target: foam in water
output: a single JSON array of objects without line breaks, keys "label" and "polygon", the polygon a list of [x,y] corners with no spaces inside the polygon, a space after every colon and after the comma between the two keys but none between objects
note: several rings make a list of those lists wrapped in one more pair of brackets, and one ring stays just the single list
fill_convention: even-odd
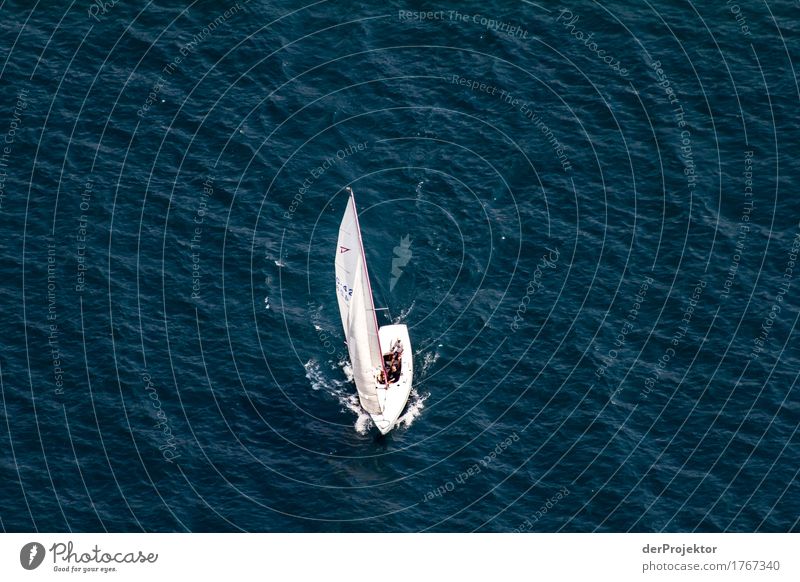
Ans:
[{"label": "foam in water", "polygon": [[349,361],[341,361],[333,367],[334,370],[339,369],[345,373],[346,381],[338,380],[325,374],[317,360],[311,359],[304,365],[306,378],[310,381],[313,390],[322,390],[335,398],[339,403],[342,409],[353,412],[357,417],[354,423],[355,432],[363,435],[368,433],[373,424],[369,415],[361,408],[357,394],[352,388],[353,374]]},{"label": "foam in water", "polygon": [[[334,395],[342,405],[344,410],[348,410],[356,414],[357,418],[354,424],[355,431],[362,435],[367,434],[373,425],[371,417],[363,409],[360,404],[357,394],[354,390],[343,389],[341,392],[336,392]],[[340,360],[337,365],[344,373],[347,379],[346,387],[352,387],[353,377],[353,371],[350,362],[346,360]]]},{"label": "foam in water", "polygon": [[412,311],[415,305],[416,300],[414,299],[410,305],[405,309],[401,310],[399,315],[391,322],[394,324],[404,324],[409,315]]},{"label": "foam in water", "polygon": [[406,413],[398,419],[397,425],[406,428],[410,427],[414,420],[421,415],[424,405],[425,400],[427,400],[429,394],[421,395],[417,392],[416,388],[412,388],[407,406]]},{"label": "foam in water", "polygon": [[[318,362],[311,358],[304,366],[306,373],[306,378],[310,381],[312,389],[325,391],[338,401],[342,409],[354,413],[357,417],[354,423],[354,428],[358,434],[366,435],[373,426],[372,418],[361,407],[357,394],[352,386],[353,378],[352,368],[349,361],[343,360],[338,362],[333,369],[340,369],[345,375],[347,381],[342,381],[326,376]],[[413,387],[407,405],[406,412],[397,420],[397,427],[408,428],[421,414],[429,394],[421,394]],[[429,354],[426,354],[423,363],[423,370],[426,370]],[[431,356],[430,363],[434,363],[438,356]]]},{"label": "foam in water", "polygon": [[357,418],[354,424],[354,428],[358,434],[365,435],[369,432],[373,424],[371,417],[361,408],[360,403],[356,394],[352,394],[347,400],[346,408],[357,414]]},{"label": "foam in water", "polygon": [[318,363],[313,359],[311,359],[304,365],[306,378],[310,381],[312,389],[317,390],[324,390],[329,384],[328,380],[325,377]]},{"label": "foam in water", "polygon": [[340,360],[337,365],[342,369],[343,373],[344,372],[348,382],[354,382],[353,370],[349,360]]},{"label": "foam in water", "polygon": [[439,353],[437,349],[433,351],[428,351],[423,355],[422,360],[421,373],[426,374],[430,368],[434,365],[439,358]]}]

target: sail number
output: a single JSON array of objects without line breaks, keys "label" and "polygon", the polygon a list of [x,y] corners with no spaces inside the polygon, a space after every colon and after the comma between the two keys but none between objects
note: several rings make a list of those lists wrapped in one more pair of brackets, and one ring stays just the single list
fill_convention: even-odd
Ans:
[{"label": "sail number", "polygon": [[336,284],[337,292],[348,302],[352,296],[353,292],[353,288],[348,286],[344,283],[337,277],[336,280]]}]

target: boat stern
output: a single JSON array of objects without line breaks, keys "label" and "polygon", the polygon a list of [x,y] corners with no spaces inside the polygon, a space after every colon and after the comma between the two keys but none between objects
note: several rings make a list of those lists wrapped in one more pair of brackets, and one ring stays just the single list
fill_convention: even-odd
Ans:
[{"label": "boat stern", "polygon": [[383,411],[381,415],[370,415],[381,434],[387,434],[395,425],[407,403],[413,383],[413,355],[407,325],[388,325],[379,328],[379,340],[385,356],[391,354],[392,347],[398,342],[402,347],[402,354],[399,377],[396,382],[392,382],[387,386],[380,384],[377,389],[378,399]]}]

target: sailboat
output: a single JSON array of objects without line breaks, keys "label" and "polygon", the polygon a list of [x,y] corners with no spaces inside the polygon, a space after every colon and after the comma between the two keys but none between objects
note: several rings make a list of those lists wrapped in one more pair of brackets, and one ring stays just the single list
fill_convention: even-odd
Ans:
[{"label": "sailboat", "polygon": [[395,427],[406,404],[412,387],[413,375],[412,351],[407,326],[394,324],[379,327],[372,294],[353,191],[348,187],[349,199],[339,230],[335,262],[336,288],[338,303],[355,382],[361,406],[369,414],[378,430],[385,435]]}]

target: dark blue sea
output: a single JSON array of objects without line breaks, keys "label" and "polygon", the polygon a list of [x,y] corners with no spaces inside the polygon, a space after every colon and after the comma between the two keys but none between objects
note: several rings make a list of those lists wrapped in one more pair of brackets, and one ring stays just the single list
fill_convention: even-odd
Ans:
[{"label": "dark blue sea", "polygon": [[[800,530],[800,333],[800,122],[800,7],[797,2],[582,1],[370,2],[51,0],[0,2],[0,526],[6,532],[250,531],[255,532],[784,532]],[[416,383],[400,426],[383,438],[357,403],[338,311],[333,272],[338,227],[347,201],[346,186],[354,189],[380,323],[405,323],[412,339]]]}]

